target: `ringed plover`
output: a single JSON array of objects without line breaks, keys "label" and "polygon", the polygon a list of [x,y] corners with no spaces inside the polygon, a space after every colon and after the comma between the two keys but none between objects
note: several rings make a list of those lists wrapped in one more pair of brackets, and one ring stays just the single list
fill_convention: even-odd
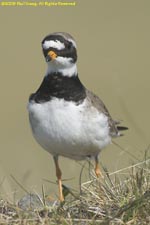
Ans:
[{"label": "ringed plover", "polygon": [[31,94],[28,105],[29,117],[30,124],[32,129],[33,135],[37,142],[47,151],[53,155],[56,168],[56,174],[58,181],[60,201],[64,201],[62,190],[62,183],[61,179],[62,175],[58,161],[58,157],[61,156],[67,157],[76,160],[83,160],[89,157],[93,157],[95,160],[95,172],[97,177],[101,174],[98,162],[98,156],[102,149],[111,143],[111,138],[121,136],[120,131],[128,128],[119,126],[117,122],[113,120],[103,102],[83,85],[78,76],[77,65],[76,66],[77,58],[77,51],[76,42],[70,34],[62,32],[57,32],[46,36],[42,42],[42,47],[44,56],[47,63],[47,70],[43,80],[40,86],[35,93]]}]

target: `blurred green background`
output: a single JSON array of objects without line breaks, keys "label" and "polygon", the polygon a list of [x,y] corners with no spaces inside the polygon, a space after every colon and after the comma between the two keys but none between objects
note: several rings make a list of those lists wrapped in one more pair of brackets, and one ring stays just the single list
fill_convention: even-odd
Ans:
[{"label": "blurred green background", "polygon": [[[46,183],[43,178],[56,182],[54,166],[52,157],[37,144],[32,136],[28,120],[28,113],[26,107],[29,95],[37,89],[42,80],[46,70],[46,66],[41,49],[41,41],[47,34],[57,31],[62,31],[69,32],[75,38],[78,48],[78,69],[80,78],[85,85],[102,98],[114,119],[122,120],[124,125],[128,126],[129,130],[124,137],[114,140],[126,150],[124,151],[112,144],[101,152],[100,161],[111,172],[129,165],[136,161],[127,151],[134,155],[137,159],[142,159],[145,149],[147,149],[150,143],[149,121],[150,111],[149,97],[150,85],[150,1],[146,0],[125,0],[104,0],[94,1],[90,0],[82,1],[77,0],[75,7],[0,7],[0,76],[1,80],[0,85],[0,101],[1,105],[0,110],[0,134],[1,138],[0,145],[0,191],[9,199],[17,198],[24,193],[21,189],[10,176],[12,174],[27,190],[40,192],[43,183],[47,192],[57,194],[57,185]],[[63,173],[63,178],[65,179],[73,177],[74,179],[64,183],[73,187],[78,188],[79,178],[81,167],[78,163],[69,159],[60,158],[60,163]]]}]

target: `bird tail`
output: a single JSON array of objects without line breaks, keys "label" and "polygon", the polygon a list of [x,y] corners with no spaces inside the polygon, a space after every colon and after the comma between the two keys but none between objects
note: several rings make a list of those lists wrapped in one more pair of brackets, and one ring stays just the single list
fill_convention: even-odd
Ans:
[{"label": "bird tail", "polygon": [[122,131],[128,130],[128,127],[121,126],[117,126],[118,134],[119,136],[123,136],[125,135],[119,132]]},{"label": "bird tail", "polygon": [[117,126],[118,131],[121,131],[128,130],[128,127],[121,126]]}]

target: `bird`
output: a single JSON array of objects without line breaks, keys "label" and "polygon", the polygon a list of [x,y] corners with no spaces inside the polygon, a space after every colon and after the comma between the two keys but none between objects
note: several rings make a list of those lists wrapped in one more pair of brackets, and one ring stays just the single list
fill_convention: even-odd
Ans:
[{"label": "bird", "polygon": [[59,165],[59,156],[66,157],[75,160],[85,160],[92,157],[95,161],[95,173],[98,178],[102,174],[99,165],[99,160],[98,158],[100,151],[112,142],[112,138],[122,136],[121,131],[128,129],[127,127],[119,126],[120,122],[113,120],[109,112],[103,102],[99,97],[85,87],[79,79],[77,67],[77,46],[74,38],[69,33],[63,32],[55,32],[50,34],[49,34],[43,39],[41,44],[44,57],[47,64],[47,69],[43,79],[40,85],[35,92],[30,95],[28,103],[29,120],[32,132],[34,137],[41,147],[47,151],[53,156],[58,184],[59,190],[59,198],[62,203],[64,199],[62,188],[62,172]]}]

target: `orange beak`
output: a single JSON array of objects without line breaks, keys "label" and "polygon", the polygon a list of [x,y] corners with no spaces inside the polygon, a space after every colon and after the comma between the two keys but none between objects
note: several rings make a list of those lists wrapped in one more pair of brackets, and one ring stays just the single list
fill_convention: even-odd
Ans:
[{"label": "orange beak", "polygon": [[49,51],[46,57],[46,60],[47,62],[53,60],[57,57],[57,54],[53,51]]}]

